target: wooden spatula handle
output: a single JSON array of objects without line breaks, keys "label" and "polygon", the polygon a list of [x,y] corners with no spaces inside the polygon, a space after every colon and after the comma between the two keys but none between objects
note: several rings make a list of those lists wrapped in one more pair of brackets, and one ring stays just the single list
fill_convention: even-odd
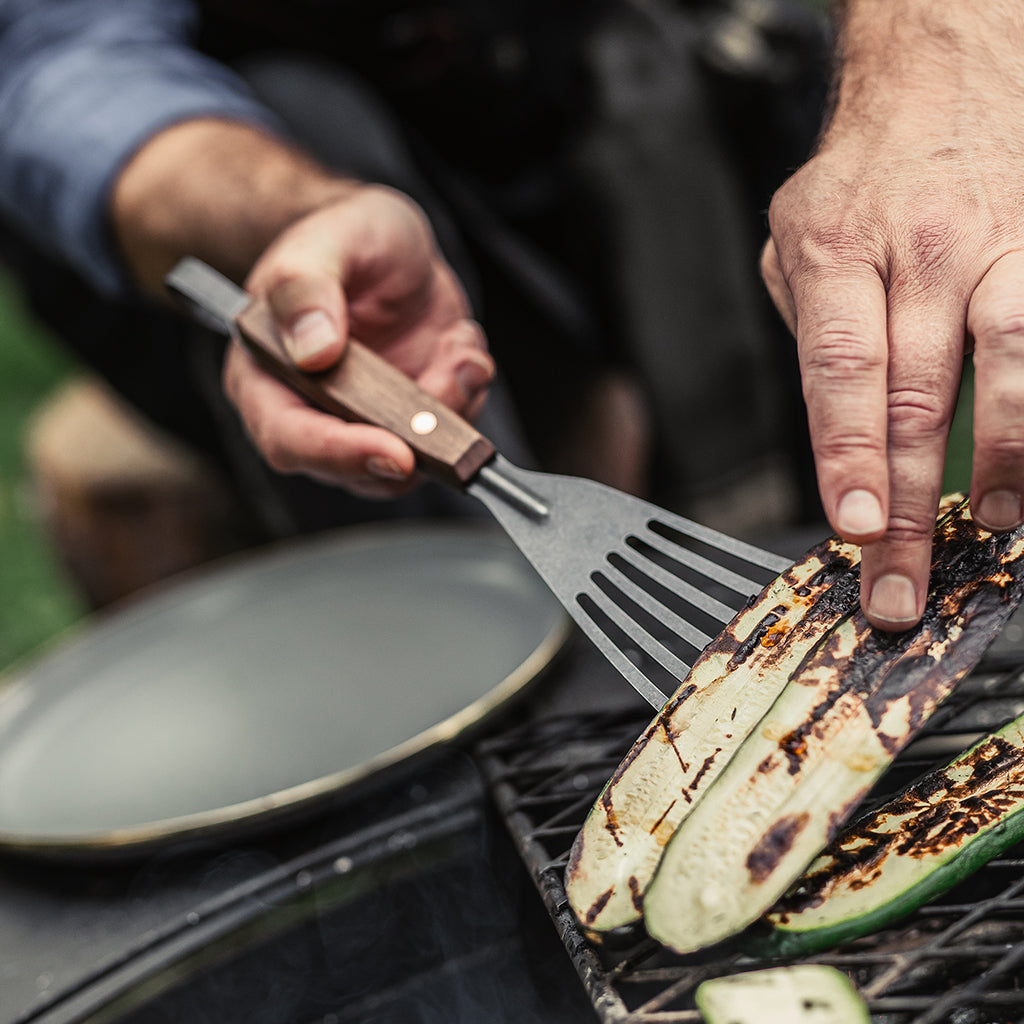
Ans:
[{"label": "wooden spatula handle", "polygon": [[256,299],[236,318],[241,338],[262,367],[305,397],[311,404],[347,420],[382,426],[396,434],[412,447],[423,467],[455,486],[463,486],[495,453],[495,447],[457,414],[418,387],[409,377],[357,341],[349,340],[345,354],[335,369],[312,375],[297,368],[287,356],[264,300]]}]

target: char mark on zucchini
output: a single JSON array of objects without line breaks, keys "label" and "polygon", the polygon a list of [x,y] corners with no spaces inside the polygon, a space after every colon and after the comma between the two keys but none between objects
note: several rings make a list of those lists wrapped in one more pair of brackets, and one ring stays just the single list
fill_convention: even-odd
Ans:
[{"label": "char mark on zucchini", "polygon": [[746,864],[752,880],[760,882],[767,878],[775,869],[781,858],[791,849],[799,834],[805,828],[810,816],[805,812],[799,815],[790,815],[779,820],[773,826],[761,839],[748,856]]}]

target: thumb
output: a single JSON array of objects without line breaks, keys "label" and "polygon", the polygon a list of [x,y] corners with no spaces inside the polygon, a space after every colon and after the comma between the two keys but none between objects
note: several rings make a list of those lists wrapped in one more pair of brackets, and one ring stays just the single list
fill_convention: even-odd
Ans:
[{"label": "thumb", "polygon": [[309,372],[317,372],[327,369],[341,358],[347,334],[347,318],[340,287],[336,279],[306,274],[281,281],[267,290],[266,298],[286,350],[298,367]]}]

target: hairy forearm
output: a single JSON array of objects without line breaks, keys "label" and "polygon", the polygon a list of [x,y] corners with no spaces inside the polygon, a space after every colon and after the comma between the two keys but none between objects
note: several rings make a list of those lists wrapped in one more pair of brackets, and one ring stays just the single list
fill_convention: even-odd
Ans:
[{"label": "hairy forearm", "polygon": [[112,194],[112,216],[115,234],[128,267],[139,287],[160,296],[164,274],[184,255],[198,256],[240,282],[258,257],[284,228],[305,214],[349,193],[356,184],[332,175],[309,158],[257,128],[234,122],[205,119],[180,123],[154,136],[130,161],[119,176]]},{"label": "hairy forearm", "polygon": [[855,119],[863,130],[885,132],[892,118],[923,126],[934,123],[940,131],[958,134],[977,130],[981,105],[1000,101],[1008,84],[1015,83],[1024,90],[1024,0],[988,0],[980,5],[970,0],[834,0],[837,42],[836,77],[830,125]]},{"label": "hairy forearm", "polygon": [[887,40],[889,45],[885,49],[891,54],[899,44],[916,39],[927,47],[934,45],[952,47],[955,53],[961,45],[969,47],[979,40],[990,46],[1012,49],[1024,26],[1021,22],[1024,5],[1020,0],[987,0],[983,5],[970,0],[833,0],[832,13],[837,28],[840,47],[856,46],[865,39]]},{"label": "hairy forearm", "polygon": [[929,562],[950,421],[955,407],[966,343],[973,347],[975,386],[972,515],[990,530],[1012,529],[1024,519],[1024,362],[1021,357],[1024,209],[1020,184],[1024,155],[1024,0],[845,0],[835,5],[838,32],[834,108],[815,155],[778,190],[770,209],[771,237],[762,263],[770,292],[797,340],[818,478],[826,515],[841,535],[862,544],[862,605],[874,626],[902,630],[920,620],[928,590]]}]

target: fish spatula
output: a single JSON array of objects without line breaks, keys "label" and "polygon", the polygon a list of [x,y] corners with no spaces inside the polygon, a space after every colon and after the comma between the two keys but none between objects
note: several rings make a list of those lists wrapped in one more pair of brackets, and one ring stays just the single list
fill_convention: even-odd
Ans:
[{"label": "fish spatula", "polygon": [[186,258],[170,272],[165,283],[205,325],[239,336],[260,366],[301,394],[309,403],[345,419],[386,427],[412,446],[423,469],[484,503],[584,632],[629,683],[657,709],[686,676],[694,659],[746,601],[789,565],[789,561],[594,481],[525,470],[510,463],[471,425],[424,391],[402,372],[359,343],[350,339],[341,362],[332,370],[312,375],[296,368],[284,350],[267,306],[197,259]]}]

